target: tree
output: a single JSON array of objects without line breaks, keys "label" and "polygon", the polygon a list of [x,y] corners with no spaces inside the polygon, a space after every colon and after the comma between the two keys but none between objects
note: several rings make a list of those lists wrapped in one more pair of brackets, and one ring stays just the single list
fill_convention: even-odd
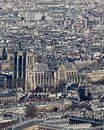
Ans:
[{"label": "tree", "polygon": [[37,117],[37,110],[35,106],[31,104],[29,106],[28,104],[26,111],[26,115],[27,117],[31,117],[32,118]]},{"label": "tree", "polygon": [[3,48],[2,52],[2,56],[5,61],[7,58],[7,52],[5,48]]},{"label": "tree", "polygon": [[86,87],[84,86],[80,86],[79,91],[78,89],[79,96],[81,101],[91,100],[91,94],[90,90]]}]

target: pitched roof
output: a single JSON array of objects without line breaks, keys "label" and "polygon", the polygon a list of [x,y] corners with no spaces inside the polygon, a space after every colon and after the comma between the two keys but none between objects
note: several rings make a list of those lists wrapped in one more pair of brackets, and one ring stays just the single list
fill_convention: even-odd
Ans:
[{"label": "pitched roof", "polygon": [[33,71],[40,72],[44,72],[49,71],[48,65],[46,64],[40,63],[36,63],[33,68]]},{"label": "pitched roof", "polygon": [[69,62],[65,62],[62,64],[61,65],[59,68],[59,69],[63,66],[65,70],[74,70],[72,69],[76,70],[77,69],[75,65],[73,63]]}]

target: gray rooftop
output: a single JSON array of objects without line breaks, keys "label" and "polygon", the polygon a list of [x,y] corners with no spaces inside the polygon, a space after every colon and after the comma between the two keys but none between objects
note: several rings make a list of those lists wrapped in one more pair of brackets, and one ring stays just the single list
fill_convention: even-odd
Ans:
[{"label": "gray rooftop", "polygon": [[40,63],[36,63],[34,66],[33,71],[38,72],[44,72],[49,71],[48,65],[46,64]]}]

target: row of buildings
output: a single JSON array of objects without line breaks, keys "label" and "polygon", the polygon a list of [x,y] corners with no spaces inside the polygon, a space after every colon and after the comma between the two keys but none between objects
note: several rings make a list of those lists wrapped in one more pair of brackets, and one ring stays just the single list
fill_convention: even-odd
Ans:
[{"label": "row of buildings", "polygon": [[104,42],[104,0],[33,0],[0,0],[0,118],[0,129],[19,130],[67,130],[76,130],[80,129],[89,130],[96,130],[103,129],[104,121],[103,111],[104,109]]},{"label": "row of buildings", "polygon": [[[72,130],[70,129],[75,130],[79,130],[77,129],[84,130],[82,129],[89,130],[97,130],[101,128],[99,127],[93,128],[90,123],[75,124],[71,124],[70,125],[69,120],[65,119],[55,120],[46,121],[48,120],[44,121],[46,120],[36,119],[37,118],[27,121],[21,123],[17,125],[15,125],[8,129],[9,130],[17,130],[21,129],[25,130],[29,129],[28,130],[34,129],[32,130]],[[76,119],[77,121],[77,116]],[[103,129],[103,126],[102,127]]]}]

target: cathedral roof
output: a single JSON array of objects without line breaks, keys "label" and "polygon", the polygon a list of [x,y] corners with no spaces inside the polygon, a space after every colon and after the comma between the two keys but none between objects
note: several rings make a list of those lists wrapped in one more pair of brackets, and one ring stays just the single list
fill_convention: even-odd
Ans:
[{"label": "cathedral roof", "polygon": [[63,62],[59,68],[59,70],[61,69],[64,70],[62,69],[69,70],[76,70],[76,67],[73,63],[69,62],[64,62],[64,64]]},{"label": "cathedral roof", "polygon": [[49,71],[48,65],[47,64],[39,63],[35,63],[33,70],[33,71],[40,72],[44,72]]}]

